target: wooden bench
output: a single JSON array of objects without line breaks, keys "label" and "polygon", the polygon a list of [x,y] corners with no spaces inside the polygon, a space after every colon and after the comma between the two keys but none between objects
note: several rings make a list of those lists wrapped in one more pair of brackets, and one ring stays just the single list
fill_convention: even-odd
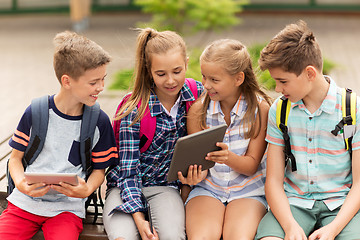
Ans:
[{"label": "wooden bench", "polygon": [[[80,235],[79,240],[108,240],[106,233],[104,229],[102,218],[102,207],[99,207],[100,213],[97,219],[95,224],[93,224],[94,216],[94,207],[90,206],[87,213],[86,217],[83,222],[84,222],[84,227],[83,231]],[[7,206],[7,199],[6,201],[7,193],[4,189],[4,185],[6,186],[7,181],[6,174],[6,166],[7,160],[11,152],[11,148],[8,144],[8,140],[12,137],[10,136],[0,142],[0,183],[2,187],[0,193],[0,214]],[[34,240],[44,240],[44,236],[41,230],[31,239]]]}]

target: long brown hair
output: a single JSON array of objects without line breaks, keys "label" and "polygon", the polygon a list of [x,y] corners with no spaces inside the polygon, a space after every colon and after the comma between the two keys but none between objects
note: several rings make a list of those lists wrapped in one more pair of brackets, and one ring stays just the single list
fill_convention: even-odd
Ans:
[{"label": "long brown hair", "polygon": [[[253,70],[250,56],[245,46],[240,41],[229,39],[220,39],[207,46],[200,57],[200,62],[209,62],[216,63],[223,67],[226,72],[230,75],[233,76],[243,71],[245,77],[243,83],[239,86],[241,95],[244,96],[247,104],[247,109],[243,119],[243,125],[244,129],[248,129],[244,136],[248,138],[256,137],[259,133],[260,127],[256,132],[255,127],[255,112],[259,107],[258,95],[262,97],[271,105],[271,98],[260,88]],[[200,115],[200,124],[202,128],[206,128],[206,116],[208,107],[210,102],[210,98],[208,94],[206,94]],[[261,118],[259,110],[259,120]]]},{"label": "long brown hair", "polygon": [[184,40],[176,33],[172,31],[167,31],[159,32],[151,28],[141,29],[137,38],[136,57],[134,76],[134,86],[133,91],[129,99],[122,107],[115,118],[116,121],[130,114],[131,111],[136,107],[141,99],[141,105],[136,116],[131,125],[141,120],[144,114],[150,98],[150,96],[154,82],[151,73],[151,60],[152,54],[163,54],[175,48],[178,48],[184,58],[184,62],[186,62],[186,46]]}]

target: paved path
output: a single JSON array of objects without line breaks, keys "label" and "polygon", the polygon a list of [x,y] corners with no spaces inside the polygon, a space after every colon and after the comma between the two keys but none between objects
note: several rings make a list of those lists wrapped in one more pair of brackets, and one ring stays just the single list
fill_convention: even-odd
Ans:
[{"label": "paved path", "polygon": [[[0,108],[1,112],[0,127],[0,140],[11,134],[16,127],[20,117],[32,98],[45,94],[52,94],[58,91],[59,85],[53,72],[52,63],[53,47],[52,40],[56,33],[70,28],[71,24],[68,15],[44,15],[0,16],[0,87]],[[203,42],[201,47],[213,40],[220,38],[235,38],[247,45],[267,42],[280,30],[287,24],[294,22],[299,19],[304,19],[314,31],[321,45],[324,56],[336,62],[339,66],[331,74],[339,85],[350,87],[360,93],[360,56],[360,46],[359,42],[360,36],[360,16],[312,15],[295,15],[246,14],[242,16],[243,23],[231,30],[220,33],[213,33]],[[113,61],[109,66],[107,84],[111,81],[111,76],[119,69],[133,67],[136,32],[129,29],[135,26],[135,22],[149,20],[149,17],[138,13],[118,13],[116,14],[99,14],[91,17],[91,28],[83,34],[98,43],[113,56]],[[98,100],[105,112],[112,116],[122,95],[105,90]],[[199,35],[185,38],[189,46],[195,45],[203,35]]]}]

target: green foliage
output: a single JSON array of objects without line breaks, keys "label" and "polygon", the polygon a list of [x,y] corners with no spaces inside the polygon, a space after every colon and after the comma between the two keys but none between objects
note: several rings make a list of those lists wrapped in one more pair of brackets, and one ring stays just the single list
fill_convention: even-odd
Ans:
[{"label": "green foliage", "polygon": [[323,72],[325,75],[329,75],[331,70],[336,67],[336,63],[328,59],[324,58],[323,68]]},{"label": "green foliage", "polygon": [[[150,23],[141,23],[139,27],[151,27],[157,29],[158,31],[169,30],[175,31],[181,35],[192,33],[194,34],[200,31],[204,31],[208,33],[212,31],[221,31],[241,23],[236,14],[242,11],[241,6],[247,4],[248,0],[134,0],[135,4],[141,7],[143,12],[153,15]],[[186,77],[201,81],[201,75],[199,63],[199,57],[202,51],[196,48],[189,51],[190,55]],[[133,69],[127,69],[117,72],[114,76],[114,80],[109,89],[129,89],[133,73]]]},{"label": "green foliage", "polygon": [[202,50],[198,48],[195,48],[190,51],[189,61],[188,64],[188,68],[186,73],[186,77],[188,78],[192,78],[198,81],[201,81],[202,78],[199,60]]},{"label": "green foliage", "polygon": [[113,81],[109,87],[109,89],[114,90],[120,89],[121,90],[125,90],[129,89],[129,88],[132,78],[134,70],[132,69],[125,69],[120,71],[119,71],[114,74]]},{"label": "green foliage", "polygon": [[243,10],[240,7],[248,2],[245,0],[167,0],[135,0],[135,4],[141,7],[143,12],[148,13],[152,15],[152,19],[150,23],[142,23],[142,27],[147,26],[152,27],[160,31],[165,30],[172,30],[178,32],[179,34],[190,33],[195,33],[202,30],[208,31],[209,30],[223,30],[232,26],[237,25],[240,21],[235,15]]},{"label": "green foliage", "polygon": [[263,87],[269,90],[275,89],[276,83],[275,85],[275,81],[272,79],[270,74],[268,70],[262,71],[259,69],[258,62],[259,57],[260,59],[260,54],[261,50],[265,47],[266,44],[255,44],[250,46],[249,45],[248,49],[252,62],[254,71],[255,71],[257,78],[257,79],[261,84]]}]

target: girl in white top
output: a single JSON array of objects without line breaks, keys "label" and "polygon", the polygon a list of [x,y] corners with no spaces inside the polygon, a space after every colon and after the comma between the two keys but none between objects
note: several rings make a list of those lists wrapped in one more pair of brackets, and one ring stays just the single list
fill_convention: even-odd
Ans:
[{"label": "girl in white top", "polygon": [[229,125],[223,141],[216,144],[222,150],[208,153],[207,160],[216,162],[215,166],[208,171],[201,171],[200,167],[194,166],[189,170],[194,170],[189,172],[194,177],[185,179],[179,173],[179,179],[185,184],[196,184],[188,197],[186,208],[186,230],[189,239],[221,239],[250,239],[254,239],[258,224],[266,212],[267,205],[264,194],[265,170],[265,161],[263,157],[266,147],[265,137],[266,133],[267,115],[270,103],[270,99],[260,88],[257,82],[252,68],[250,56],[245,46],[235,40],[223,39],[214,42],[205,49],[200,58],[202,77],[202,82],[208,93],[199,101],[195,102],[189,112],[188,121],[188,134],[193,133],[214,126],[225,123]]}]

